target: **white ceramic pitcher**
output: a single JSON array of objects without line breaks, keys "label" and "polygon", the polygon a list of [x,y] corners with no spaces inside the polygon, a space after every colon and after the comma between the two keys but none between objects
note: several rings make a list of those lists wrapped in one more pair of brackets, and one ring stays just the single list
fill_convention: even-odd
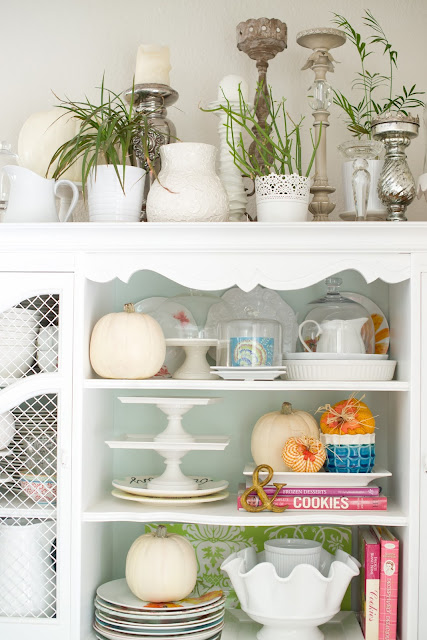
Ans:
[{"label": "white ceramic pitcher", "polygon": [[319,338],[317,344],[316,352],[321,353],[366,353],[365,345],[361,334],[361,330],[368,318],[364,317],[346,320],[340,319],[330,320],[320,324],[314,320],[308,319],[299,325],[299,338],[306,349],[310,352],[312,351],[302,335],[302,328],[307,324],[314,324],[317,329],[316,338]]},{"label": "white ceramic pitcher", "polygon": [[[79,196],[78,188],[73,182],[66,180],[45,179],[36,173],[24,167],[8,165],[2,169],[10,181],[10,194],[7,208],[4,215],[3,221],[9,223],[60,222],[67,221],[76,206]],[[63,219],[59,220],[56,207],[55,198],[58,188],[61,184],[69,186],[73,192],[73,197],[70,205]]]}]

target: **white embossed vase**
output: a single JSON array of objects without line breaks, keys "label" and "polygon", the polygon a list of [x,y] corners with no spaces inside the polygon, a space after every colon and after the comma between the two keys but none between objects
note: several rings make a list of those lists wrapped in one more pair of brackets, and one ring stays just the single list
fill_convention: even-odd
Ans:
[{"label": "white embossed vase", "polygon": [[228,197],[215,170],[216,148],[212,145],[201,143],[173,143],[161,147],[160,154],[162,167],[157,179],[153,183],[149,192],[146,206],[147,218],[148,222],[222,222],[228,220]]},{"label": "white embossed vase", "polygon": [[257,222],[303,222],[307,220],[311,178],[295,174],[285,175],[272,173],[264,176],[257,176],[255,179]]}]

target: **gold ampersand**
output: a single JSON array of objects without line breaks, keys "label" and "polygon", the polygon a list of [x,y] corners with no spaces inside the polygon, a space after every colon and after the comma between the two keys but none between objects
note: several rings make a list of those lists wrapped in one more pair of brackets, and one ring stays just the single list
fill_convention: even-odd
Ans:
[{"label": "gold ampersand", "polygon": [[[256,467],[252,477],[253,483],[252,487],[248,488],[242,495],[240,501],[245,510],[252,512],[259,512],[267,509],[274,512],[281,512],[285,511],[287,507],[278,507],[273,504],[275,499],[283,486],[286,486],[286,483],[273,483],[277,490],[270,500],[263,487],[269,484],[273,477],[273,468],[266,464],[263,464]],[[248,504],[247,499],[254,490],[255,490],[262,504],[256,507]],[[259,474],[264,471],[268,472],[267,478],[260,483]]]}]

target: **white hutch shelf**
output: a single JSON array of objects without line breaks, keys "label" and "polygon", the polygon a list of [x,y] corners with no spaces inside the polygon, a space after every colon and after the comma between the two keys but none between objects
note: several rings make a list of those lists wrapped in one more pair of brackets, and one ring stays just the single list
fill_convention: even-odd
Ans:
[{"label": "white hutch shelf", "polygon": [[[422,549],[427,533],[427,432],[424,425],[427,407],[423,394],[427,384],[427,344],[423,330],[427,325],[427,223],[328,223],[290,224],[68,224],[0,225],[0,312],[36,294],[59,295],[60,360],[58,374],[40,374],[5,380],[0,395],[0,413],[42,396],[56,397],[58,442],[57,459],[58,495],[57,508],[32,506],[18,497],[0,497],[0,523],[11,517],[55,522],[56,548],[55,617],[2,614],[0,597],[0,637],[5,640],[79,640],[92,638],[93,594],[100,583],[123,575],[123,558],[131,541],[142,531],[144,523],[167,522],[228,525],[236,527],[329,524],[352,526],[355,535],[358,525],[378,523],[392,527],[402,543],[399,612],[399,640],[424,640],[427,636],[427,620],[423,614],[423,603],[427,601],[427,566]],[[219,292],[236,285],[247,291],[259,284],[277,290],[295,308],[322,292],[322,280],[339,272],[347,287],[373,298],[388,314],[391,330],[392,358],[398,361],[396,379],[389,382],[350,383],[339,381],[305,383],[277,380],[269,382],[154,380],[104,380],[96,377],[89,364],[88,349],[92,327],[103,314],[121,309],[124,303],[158,295],[172,296],[187,288]],[[285,398],[308,411],[353,391],[363,392],[379,418],[377,453],[381,465],[394,473],[384,485],[390,500],[386,512],[296,512],[251,514],[237,511],[235,495],[250,448],[250,432],[257,418]],[[194,409],[188,416],[190,432],[201,436],[211,432],[231,440],[225,452],[189,454],[188,466],[229,479],[231,496],[223,502],[188,507],[162,508],[123,502],[111,496],[111,481],[128,468],[155,473],[162,461],[152,452],[110,450],[104,441],[117,439],[121,433],[143,433],[145,420],[151,433],[162,428],[161,415],[153,409],[120,405],[119,395],[190,395],[222,396],[223,402],[205,409]]]}]

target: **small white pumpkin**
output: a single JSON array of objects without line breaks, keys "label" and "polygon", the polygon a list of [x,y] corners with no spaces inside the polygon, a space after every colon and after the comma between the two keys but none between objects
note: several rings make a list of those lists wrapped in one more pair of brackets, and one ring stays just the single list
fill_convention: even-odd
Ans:
[{"label": "small white pumpkin", "polygon": [[253,429],[251,441],[251,452],[256,465],[267,464],[272,467],[274,471],[278,472],[283,471],[291,471],[290,467],[283,461],[282,454],[283,447],[287,439],[291,437],[300,437],[305,436],[315,438],[319,438],[319,428],[316,419],[307,412],[300,410],[293,410],[290,403],[284,402],[280,411],[271,412],[264,415],[258,420]]},{"label": "small white pumpkin", "polygon": [[90,344],[90,363],[97,374],[104,378],[117,379],[145,379],[154,376],[160,369],[165,359],[166,345],[163,332],[158,322],[147,314],[136,313],[133,304],[124,304],[124,312],[106,314],[96,324],[92,332]]},{"label": "small white pumpkin", "polygon": [[197,563],[195,551],[190,542],[183,536],[175,534],[168,534],[165,526],[160,525],[154,533],[149,533],[141,536],[134,541],[128,552],[126,562],[126,581],[133,594],[142,600],[153,602],[170,602],[180,600],[188,596],[194,589],[197,578]]}]

